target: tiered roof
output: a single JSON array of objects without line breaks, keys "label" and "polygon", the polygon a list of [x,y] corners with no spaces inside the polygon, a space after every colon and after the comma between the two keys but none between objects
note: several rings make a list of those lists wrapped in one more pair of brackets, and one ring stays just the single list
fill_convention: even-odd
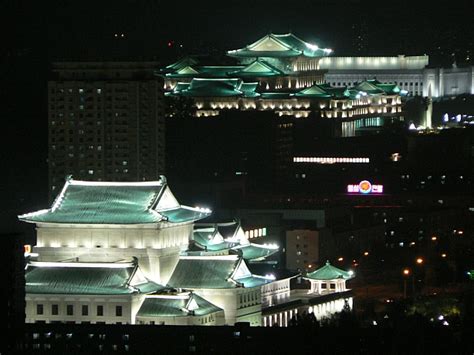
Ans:
[{"label": "tiered roof", "polygon": [[322,57],[327,56],[333,51],[329,49],[320,48],[316,45],[305,42],[293,34],[292,33],[282,34],[276,34],[270,33],[257,41],[240,49],[228,51],[227,54],[232,57],[242,58],[249,57],[295,57],[299,56],[312,57]]},{"label": "tiered roof", "polygon": [[113,295],[156,292],[165,288],[149,280],[143,275],[136,262],[130,263],[90,263],[74,262],[70,263],[62,262],[32,262],[27,265],[25,274],[26,284],[26,293],[35,294],[64,294],[97,295]]},{"label": "tiered roof", "polygon": [[179,83],[172,92],[167,93],[168,95],[173,96],[198,97],[255,97],[260,95],[255,91],[259,83],[245,83],[240,79],[235,78],[223,79],[195,78],[189,83]]},{"label": "tiered roof", "polygon": [[360,83],[355,86],[354,89],[364,92],[371,95],[382,94],[390,94],[388,95],[398,94],[401,92],[400,88],[395,84],[383,84],[377,80],[373,79],[371,80],[367,80]]},{"label": "tiered roof", "polygon": [[400,89],[396,84],[383,84],[375,80],[368,80],[360,83],[353,87],[333,87],[328,84],[315,84],[309,87],[295,92],[285,91],[265,92],[257,93],[258,82],[246,83],[239,79],[203,79],[195,78],[189,83],[178,83],[172,92],[166,94],[174,96],[201,97],[258,97],[262,99],[285,99],[298,98],[321,99],[356,99],[362,96],[369,95],[394,95],[402,93]]},{"label": "tiered roof", "polygon": [[256,287],[273,281],[273,278],[269,278],[257,275],[252,275],[242,258],[236,255],[227,255],[223,256],[181,256],[179,261],[168,283],[171,287],[195,289],[223,289],[241,287]]},{"label": "tiered roof", "polygon": [[305,278],[312,280],[326,280],[345,279],[345,280],[353,278],[353,273],[345,271],[331,265],[328,260],[324,266],[312,272],[307,274]]},{"label": "tiered roof", "polygon": [[86,224],[116,224],[120,225],[141,224],[151,224],[160,222],[181,223],[194,221],[210,216],[210,211],[181,205],[176,201],[163,176],[160,181],[140,182],[103,182],[81,181],[68,178],[61,192],[54,202],[51,208],[19,216],[20,220],[32,223]]},{"label": "tiered roof", "polygon": [[204,250],[213,252],[218,251],[236,252],[242,256],[245,260],[259,261],[274,254],[278,251],[278,247],[271,245],[265,245],[250,243],[248,239],[245,235],[239,223],[235,222],[230,223],[220,223],[197,226],[193,233],[193,239],[196,245]]},{"label": "tiered roof", "polygon": [[235,76],[240,78],[251,77],[268,77],[273,76],[284,75],[284,72],[275,67],[268,63],[260,59],[256,59],[256,60],[249,64],[245,67],[235,71],[227,73],[230,76]]}]

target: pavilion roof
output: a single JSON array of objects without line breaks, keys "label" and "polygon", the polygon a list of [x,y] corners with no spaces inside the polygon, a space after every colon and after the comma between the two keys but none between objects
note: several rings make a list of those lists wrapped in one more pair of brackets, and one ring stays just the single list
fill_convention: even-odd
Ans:
[{"label": "pavilion roof", "polygon": [[345,271],[333,266],[327,261],[324,266],[312,272],[307,274],[305,278],[312,280],[325,280],[346,279],[344,280],[350,279],[353,277],[352,273]]}]

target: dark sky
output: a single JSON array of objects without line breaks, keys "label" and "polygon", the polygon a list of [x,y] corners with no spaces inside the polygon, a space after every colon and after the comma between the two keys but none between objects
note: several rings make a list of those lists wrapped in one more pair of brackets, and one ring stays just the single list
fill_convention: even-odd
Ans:
[{"label": "dark sky", "polygon": [[[308,41],[333,48],[336,55],[354,54],[356,36],[362,32],[366,38],[367,54],[412,54],[449,55],[456,50],[459,58],[466,58],[466,51],[473,49],[474,25],[472,18],[472,1],[427,1],[405,0],[393,1],[353,0],[271,0],[174,1],[152,0],[60,0],[2,0],[0,4],[0,22],[4,28],[0,32],[0,94],[2,127],[4,131],[1,160],[4,171],[1,184],[2,208],[0,227],[15,225],[15,214],[47,206],[47,85],[50,63],[55,60],[146,59],[157,59],[166,64],[184,54],[214,52],[221,53],[225,50],[238,48],[252,42],[270,31],[278,33],[291,31]],[[125,39],[116,39],[114,33],[124,33]],[[168,48],[167,43],[174,40],[173,48]]]},{"label": "dark sky", "polygon": [[[169,39],[183,45],[184,51],[204,51],[209,48],[224,49],[236,48],[255,40],[269,31],[278,32],[292,31],[307,40],[318,42],[335,49],[335,54],[350,52],[354,36],[361,24],[365,26],[371,50],[375,53],[398,53],[402,45],[405,52],[424,52],[430,49],[434,44],[453,33],[472,41],[474,27],[471,19],[472,1],[426,1],[410,0],[387,1],[361,0],[271,0],[242,0],[200,1],[178,0],[173,1],[153,0],[106,0],[94,1],[86,0],[38,1],[4,0],[3,14],[10,30],[3,34],[13,40],[12,46],[38,46],[52,58],[101,55],[113,47],[121,46],[122,53],[133,48],[133,54],[165,56],[170,53],[162,53]],[[120,41],[114,40],[114,33],[124,33],[127,39]]]}]

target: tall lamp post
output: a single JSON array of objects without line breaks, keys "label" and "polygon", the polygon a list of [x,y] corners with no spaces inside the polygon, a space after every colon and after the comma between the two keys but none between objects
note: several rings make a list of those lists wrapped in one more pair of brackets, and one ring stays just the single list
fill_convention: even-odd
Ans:
[{"label": "tall lamp post", "polygon": [[403,293],[404,295],[404,299],[408,298],[407,297],[407,280],[410,274],[410,269],[406,268],[401,272],[403,273],[404,281],[404,289]]}]

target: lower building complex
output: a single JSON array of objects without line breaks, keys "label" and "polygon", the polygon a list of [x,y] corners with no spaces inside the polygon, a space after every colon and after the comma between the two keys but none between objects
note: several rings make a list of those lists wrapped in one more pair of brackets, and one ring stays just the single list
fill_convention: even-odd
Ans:
[{"label": "lower building complex", "polygon": [[[69,178],[50,208],[19,216],[20,220],[35,224],[37,229],[37,243],[29,257],[26,268],[26,322],[60,323],[207,325],[232,325],[238,322],[247,322],[252,326],[271,325],[277,323],[282,326],[287,325],[289,317],[306,312],[324,316],[341,309],[351,298],[345,286],[349,273],[327,266],[306,276],[311,282],[319,284],[303,293],[291,289],[291,280],[302,275],[295,273],[279,271],[262,275],[252,272],[248,264],[262,261],[276,253],[279,249],[276,245],[251,243],[238,222],[194,225],[194,222],[209,217],[211,210],[181,205],[172,194],[165,177],[157,181],[143,182],[95,182],[75,180]],[[276,321],[272,321],[271,314],[285,314]]]}]

